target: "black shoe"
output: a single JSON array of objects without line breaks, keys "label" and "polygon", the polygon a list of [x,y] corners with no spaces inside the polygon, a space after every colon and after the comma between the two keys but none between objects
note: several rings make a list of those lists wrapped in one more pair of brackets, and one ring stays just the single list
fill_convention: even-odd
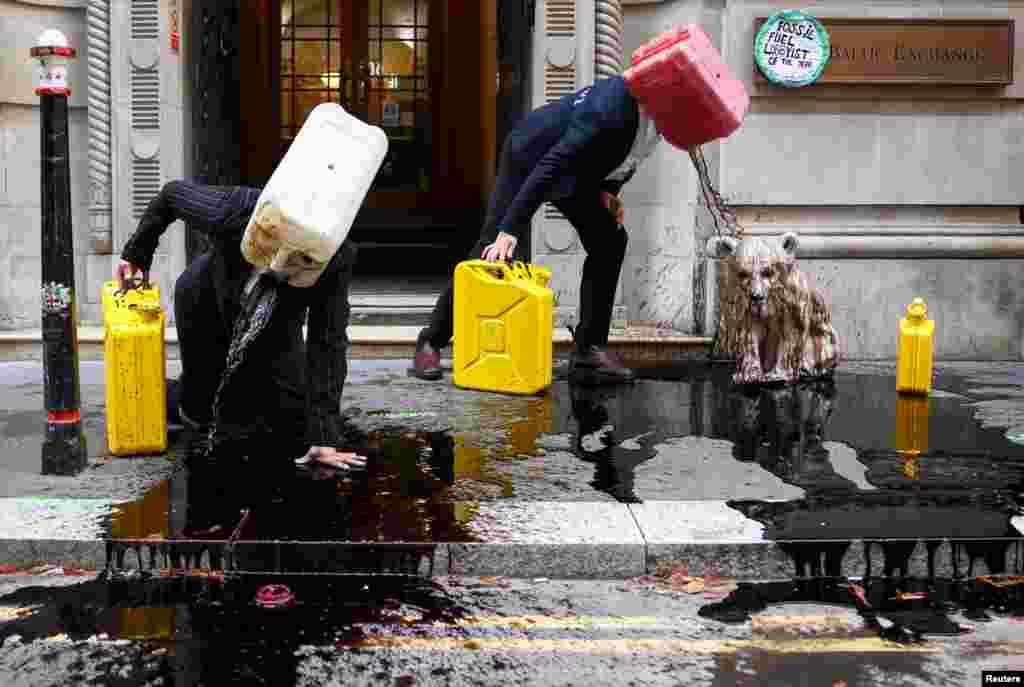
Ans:
[{"label": "black shoe", "polygon": [[442,378],[441,358],[440,352],[424,340],[417,343],[413,367],[408,371],[411,375],[424,380],[431,381],[436,381]]},{"label": "black shoe", "polygon": [[633,371],[625,366],[617,355],[595,346],[588,346],[582,351],[575,351],[570,359],[569,372],[569,378],[571,382],[584,385],[596,385],[630,383],[636,379]]}]

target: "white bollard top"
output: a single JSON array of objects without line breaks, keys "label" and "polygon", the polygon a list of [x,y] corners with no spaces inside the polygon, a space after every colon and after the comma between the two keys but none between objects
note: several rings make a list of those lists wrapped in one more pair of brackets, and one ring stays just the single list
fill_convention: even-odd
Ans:
[{"label": "white bollard top", "polygon": [[[64,33],[56,29],[48,29],[40,34],[35,45],[36,48],[66,49],[74,53],[74,50],[71,48],[67,38]],[[32,54],[35,55],[35,49]]]},{"label": "white bollard top", "polygon": [[37,38],[36,45],[30,51],[32,56],[38,60],[40,64],[38,82],[35,91],[37,95],[59,95],[68,96],[72,93],[67,81],[67,68],[68,60],[76,58],[76,50],[71,47],[65,34],[55,29],[47,29]]}]

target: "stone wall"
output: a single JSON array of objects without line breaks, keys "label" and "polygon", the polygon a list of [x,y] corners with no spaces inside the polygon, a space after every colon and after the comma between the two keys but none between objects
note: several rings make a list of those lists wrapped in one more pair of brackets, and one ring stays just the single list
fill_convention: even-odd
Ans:
[{"label": "stone wall", "polygon": [[[753,101],[743,127],[726,141],[704,146],[713,176],[751,234],[777,235],[790,229],[801,234],[800,258],[804,269],[819,281],[833,304],[836,325],[851,358],[893,358],[897,351],[897,323],[907,303],[916,295],[925,298],[936,321],[936,354],[945,359],[1021,359],[1024,340],[1024,292],[1019,274],[1024,245],[1019,206],[1024,205],[1024,106],[1024,60],[1015,56],[1016,83],[1007,88],[832,86],[814,89],[784,90],[753,82],[753,19],[794,5],[780,0],[625,0],[625,53],[670,25],[694,21],[704,26],[734,72],[745,80]],[[623,191],[631,248],[621,282],[628,319],[669,320],[687,332],[713,331],[715,294],[709,291],[703,303],[692,276],[710,267],[705,285],[712,286],[714,262],[704,263],[703,246],[709,225],[696,199],[695,180],[686,154],[664,147]],[[983,0],[866,0],[807,0],[798,6],[820,17],[1024,17],[1024,3]]]},{"label": "stone wall", "polygon": [[[1015,60],[1017,84],[1004,90],[941,86],[913,88],[833,85],[817,91],[783,91],[752,82],[753,19],[772,13],[780,2],[727,2],[724,21],[729,27],[725,49],[730,64],[745,78],[753,96],[752,111],[740,131],[722,144],[722,189],[739,205],[752,233],[777,234],[791,228],[802,235],[800,256],[805,270],[817,277],[833,302],[835,322],[850,358],[891,358],[897,354],[899,320],[912,297],[924,297],[936,322],[936,355],[948,359],[1020,359],[1024,318],[1024,293],[1019,275],[1019,258],[1024,257],[1024,234],[1019,211],[1024,192],[1018,180],[1024,172],[1024,109],[1018,99],[1024,76],[1019,52]],[[804,3],[809,12],[824,17],[1023,17],[1013,3],[972,0],[854,3],[822,0]]]},{"label": "stone wall", "polygon": [[72,181],[72,199],[76,260],[76,278],[80,317],[84,314],[82,285],[85,279],[83,255],[89,251],[89,221],[87,87],[87,60],[84,1],[23,1],[0,0],[0,144],[0,329],[36,328],[40,326],[41,242],[41,181],[39,99],[35,94],[36,72],[29,53],[37,38],[46,28],[56,28],[64,32],[78,52],[78,58],[69,69],[69,81],[72,91],[69,101],[70,170]]},{"label": "stone wall", "polygon": [[[752,82],[753,19],[792,4],[781,0],[622,0],[624,58],[649,37],[677,23],[697,22],[709,32],[733,70],[745,79],[752,95],[752,109],[742,129],[724,142],[703,147],[712,175],[751,233],[777,235],[789,229],[800,233],[802,266],[822,284],[833,305],[836,324],[852,358],[885,358],[895,356],[897,320],[912,297],[925,297],[937,322],[936,352],[943,359],[1021,359],[1024,339],[1024,306],[1019,265],[1024,253],[1024,232],[1020,220],[1024,172],[1024,60],[1017,51],[1015,85],[1000,90],[953,87],[918,88],[911,94],[896,88],[836,86],[810,91],[782,91]],[[38,101],[28,52],[37,35],[50,26],[63,30],[80,53],[71,70],[71,164],[80,320],[99,323],[99,285],[108,277],[123,242],[134,229],[139,198],[134,169],[136,160],[157,160],[158,183],[187,174],[189,144],[186,66],[189,1],[158,0],[157,36],[132,36],[132,2],[109,0],[111,254],[97,254],[91,240],[93,194],[90,188],[89,59],[87,8],[104,0],[0,0],[0,295],[0,329],[38,327],[40,226]],[[630,242],[617,298],[616,319],[668,321],[687,333],[711,333],[715,326],[714,264],[702,254],[710,223],[696,200],[696,181],[688,155],[663,145],[623,191]],[[594,47],[601,29],[595,15],[616,4],[610,0],[575,0],[558,6],[575,9],[575,36],[536,36],[533,79],[534,105],[544,101],[545,63],[574,64],[570,86],[582,86],[595,76]],[[818,16],[933,17],[1024,16],[1024,3],[988,0],[806,0],[800,5]],[[552,266],[562,320],[574,319],[583,254],[571,226],[542,215],[533,226],[534,261]],[[141,128],[132,119],[132,69],[156,72],[159,129]],[[184,230],[172,226],[161,246],[155,274],[170,312],[173,278],[184,266]],[[177,7],[183,37],[179,54],[169,50],[168,25],[170,8]],[[546,0],[537,3],[538,31],[543,30]]]},{"label": "stone wall", "polygon": [[[155,37],[137,38],[133,31],[132,14],[147,6],[119,0],[0,0],[0,185],[0,329],[34,328],[39,326],[40,236],[41,219],[38,98],[34,93],[36,74],[28,53],[38,35],[48,27],[62,30],[79,53],[68,76],[71,84],[70,136],[73,221],[79,321],[84,324],[101,324],[100,289],[110,277],[124,242],[135,228],[137,204],[164,181],[183,176],[186,157],[184,122],[186,113],[180,53],[172,52],[169,42],[169,9],[174,6],[187,13],[188,3],[183,0],[159,0],[148,8],[157,25]],[[173,320],[173,279],[184,267],[184,228],[179,222],[170,228],[157,253],[152,278],[161,286],[164,305]],[[139,128],[131,112],[141,104],[157,112],[158,129]],[[153,85],[158,89],[149,102],[133,96],[133,89]],[[135,165],[139,159],[155,164],[155,174],[138,174]],[[139,80],[138,68],[151,74]],[[95,53],[90,61],[90,44]]]}]

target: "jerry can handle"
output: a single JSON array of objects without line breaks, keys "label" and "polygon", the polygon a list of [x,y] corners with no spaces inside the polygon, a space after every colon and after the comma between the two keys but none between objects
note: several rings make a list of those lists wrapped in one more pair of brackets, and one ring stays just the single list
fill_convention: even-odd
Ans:
[{"label": "jerry can handle", "polygon": [[514,275],[518,278],[532,280],[532,271],[527,263],[520,261],[513,262]]},{"label": "jerry can handle", "polygon": [[641,62],[648,57],[659,52],[674,42],[687,40],[690,35],[690,31],[684,27],[676,31],[669,31],[653,39],[649,42],[639,47],[631,56],[631,64],[635,65]]},{"label": "jerry can handle", "polygon": [[140,278],[134,278],[126,276],[121,278],[119,288],[115,293],[115,295],[125,295],[128,291],[137,289],[146,290],[150,288],[148,273],[146,273]]},{"label": "jerry can handle", "polygon": [[463,262],[467,267],[484,272],[493,278],[498,279],[505,278],[510,275],[514,276],[514,270],[507,262],[495,262],[479,259],[477,260],[470,260]]}]

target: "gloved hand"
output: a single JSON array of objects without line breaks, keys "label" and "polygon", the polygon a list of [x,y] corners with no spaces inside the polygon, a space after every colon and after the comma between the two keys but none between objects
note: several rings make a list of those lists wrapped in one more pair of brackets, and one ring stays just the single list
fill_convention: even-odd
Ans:
[{"label": "gloved hand", "polygon": [[149,283],[149,272],[143,268],[121,259],[114,271],[114,280],[117,281],[123,291],[135,287],[136,279],[141,278],[143,283]]},{"label": "gloved hand", "polygon": [[518,240],[513,236],[504,232],[500,232],[495,242],[486,247],[481,255],[483,259],[491,262],[502,261],[511,261]]}]

